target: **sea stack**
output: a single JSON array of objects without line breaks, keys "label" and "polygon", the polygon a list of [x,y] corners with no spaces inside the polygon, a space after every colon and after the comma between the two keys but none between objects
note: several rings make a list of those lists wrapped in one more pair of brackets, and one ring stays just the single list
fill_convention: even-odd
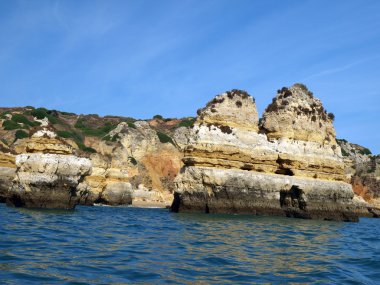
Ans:
[{"label": "sea stack", "polygon": [[233,90],[217,96],[202,109],[198,110],[198,116],[194,126],[187,135],[186,144],[182,144],[184,155],[183,161],[185,165],[180,174],[176,179],[176,189],[171,210],[183,212],[240,213],[283,216],[304,218],[349,221],[357,221],[358,217],[355,212],[354,193],[351,185],[345,181],[344,168],[340,147],[336,143],[335,132],[333,124],[334,114],[328,114],[319,100],[303,84],[296,84],[289,88],[282,88],[267,108],[260,123],[254,99],[244,91]]},{"label": "sea stack", "polygon": [[32,208],[67,209],[73,209],[78,202],[80,197],[77,191],[78,184],[83,180],[85,176],[91,173],[91,161],[86,158],[81,158],[73,155],[73,147],[63,140],[57,138],[53,130],[46,128],[35,131],[31,138],[20,140],[15,148],[19,154],[15,157],[17,169],[15,177],[9,190],[6,202],[9,206]]}]

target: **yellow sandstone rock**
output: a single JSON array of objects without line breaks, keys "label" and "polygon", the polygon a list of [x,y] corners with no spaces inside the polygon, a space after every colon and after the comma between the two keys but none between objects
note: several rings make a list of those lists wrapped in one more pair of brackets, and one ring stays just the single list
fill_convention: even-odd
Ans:
[{"label": "yellow sandstone rock", "polygon": [[282,215],[299,217],[344,220],[357,220],[354,210],[353,193],[351,185],[347,183],[341,151],[335,140],[335,131],[333,125],[333,116],[325,111],[320,100],[314,97],[303,84],[296,84],[290,88],[281,89],[266,110],[260,125],[256,109],[255,100],[244,91],[235,90],[218,95],[203,108],[199,110],[195,126],[189,131],[180,128],[175,137],[184,154],[185,167],[175,181],[177,186],[173,206],[174,210],[217,212],[237,212]]}]

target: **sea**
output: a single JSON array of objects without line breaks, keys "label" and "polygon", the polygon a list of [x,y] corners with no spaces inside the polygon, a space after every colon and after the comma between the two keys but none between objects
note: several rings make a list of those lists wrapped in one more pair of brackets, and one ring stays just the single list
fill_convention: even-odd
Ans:
[{"label": "sea", "polygon": [[359,223],[350,223],[241,215],[197,214],[172,213],[165,209],[156,209],[125,207],[79,207],[72,211],[33,210],[8,207],[0,203],[0,284],[380,284],[380,219],[361,218]]}]

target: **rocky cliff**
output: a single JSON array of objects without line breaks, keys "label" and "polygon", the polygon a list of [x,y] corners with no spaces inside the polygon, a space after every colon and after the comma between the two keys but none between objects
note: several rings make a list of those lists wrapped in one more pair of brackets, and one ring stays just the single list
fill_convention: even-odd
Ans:
[{"label": "rocky cliff", "polygon": [[15,156],[16,164],[17,168],[12,183],[8,191],[6,204],[18,207],[37,208],[50,208],[73,209],[78,202],[79,198],[77,191],[78,184],[83,180],[85,176],[91,173],[91,162],[86,158],[80,158],[72,154],[73,148],[64,141],[56,138],[56,134],[47,128],[44,128],[34,133],[31,138],[26,138],[19,141],[15,148],[22,153]]},{"label": "rocky cliff", "polygon": [[[234,90],[217,96],[198,112],[198,118],[166,119],[158,115],[151,119],[140,121],[127,117],[83,115],[31,107],[19,108],[0,108],[0,203],[7,200],[9,204],[34,207],[72,207],[76,204],[93,205],[98,203],[111,205],[166,206],[172,203],[174,190],[181,211],[241,212],[339,219],[352,219],[340,206],[346,206],[349,213],[352,205],[352,191],[346,181],[352,181],[356,193],[365,199],[367,203],[376,203],[378,195],[377,173],[370,167],[363,166],[363,171],[357,173],[357,165],[371,162],[366,149],[341,140],[336,144],[333,123],[333,115],[326,112],[318,99],[300,83],[292,87],[281,89],[268,107],[261,120],[259,120],[254,99],[244,91]],[[18,195],[28,196],[32,194],[27,205]],[[334,211],[336,215],[325,217],[323,213]],[[176,181],[184,161],[186,166]],[[367,211],[363,200],[361,211]],[[322,204],[323,199],[331,202]],[[343,165],[339,144],[343,155]]]},{"label": "rocky cliff", "polygon": [[380,208],[380,157],[372,155],[370,150],[360,145],[348,142],[343,139],[337,140],[342,150],[342,154],[344,158],[345,166],[345,173],[348,180],[351,181],[355,194],[369,204],[369,207]]},{"label": "rocky cliff", "polygon": [[182,155],[173,143],[162,141],[155,130],[151,127],[149,123],[144,121],[136,121],[133,125],[123,122],[119,124],[116,128],[109,133],[111,140],[93,140],[87,142],[97,152],[90,156],[94,165],[93,170],[93,174],[85,179],[91,194],[84,204],[101,203],[113,205],[118,205],[130,203],[137,205],[165,206],[171,203],[173,192],[173,181],[182,165],[181,161]]},{"label": "rocky cliff", "polygon": [[356,170],[354,174],[351,179],[353,187],[355,193],[360,196],[371,205],[377,208],[380,208],[380,156],[372,156],[369,161],[360,163],[356,165]]},{"label": "rocky cliff", "polygon": [[[138,121],[131,118],[110,116],[102,117],[95,115],[79,115],[40,108],[27,107],[25,108],[0,108],[0,138],[0,201],[4,202],[8,199],[8,204],[35,207],[57,207],[71,208],[75,204],[92,205],[98,203],[113,205],[169,206],[172,200],[174,185],[173,181],[182,165],[182,155],[171,138],[176,128],[193,124],[192,118],[178,119],[165,119],[157,114],[152,120]],[[57,196],[53,188],[58,190],[57,182],[70,188],[71,194],[65,198]],[[24,197],[33,192],[33,199],[39,200],[28,205],[19,199],[18,193]],[[81,164],[87,165],[90,160],[90,169],[80,169]],[[62,200],[65,205],[53,202],[53,200]],[[44,189],[37,193],[36,188]],[[53,198],[49,201],[49,192]],[[44,196],[46,201],[42,201]]]},{"label": "rocky cliff", "polygon": [[289,88],[281,89],[266,110],[260,123],[257,114],[255,100],[244,91],[234,90],[218,95],[203,108],[198,111],[198,116],[194,126],[190,131],[178,130],[176,136],[179,145],[183,147],[185,166],[176,180],[177,188],[173,205],[173,211],[193,211],[264,214],[337,220],[357,220],[356,206],[353,200],[354,195],[351,185],[347,183],[340,148],[336,142],[332,114],[328,114],[320,102],[303,84],[297,84]]},{"label": "rocky cliff", "polygon": [[15,157],[11,152],[9,148],[2,142],[0,140],[0,202],[3,203],[5,202],[8,196],[8,191],[12,184],[12,181],[14,177],[16,172],[16,168]]}]

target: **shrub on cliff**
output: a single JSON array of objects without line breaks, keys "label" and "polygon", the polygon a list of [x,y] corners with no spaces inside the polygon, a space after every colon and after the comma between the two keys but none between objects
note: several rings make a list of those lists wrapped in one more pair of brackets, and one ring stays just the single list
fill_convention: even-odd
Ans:
[{"label": "shrub on cliff", "polygon": [[32,127],[41,125],[41,123],[39,122],[33,122],[28,120],[28,118],[23,115],[19,114],[15,114],[13,115],[11,120],[16,123],[21,123],[27,126],[31,126]]},{"label": "shrub on cliff", "polygon": [[15,140],[27,138],[29,137],[29,134],[22,130],[17,130],[15,134]]},{"label": "shrub on cliff", "polygon": [[8,111],[5,111],[1,113],[0,118],[3,119],[7,119],[7,115],[12,114]]},{"label": "shrub on cliff", "polygon": [[96,153],[96,150],[90,147],[84,146],[86,147],[81,148],[81,150],[83,150],[85,152],[92,153]]},{"label": "shrub on cliff", "polygon": [[164,133],[160,132],[157,132],[157,135],[161,143],[170,143],[174,145],[174,143],[171,137],[170,137]]},{"label": "shrub on cliff", "polygon": [[103,126],[94,128],[95,127],[93,127],[86,125],[86,119],[84,118],[79,118],[75,124],[74,127],[81,130],[85,136],[86,135],[89,136],[102,137],[106,136],[108,133],[116,127],[116,125],[106,122]]},{"label": "shrub on cliff", "polygon": [[45,117],[53,124],[59,124],[58,116],[58,112],[55,110],[48,110],[45,108],[39,108],[31,111],[31,115],[32,115],[39,120],[41,120],[45,118]]},{"label": "shrub on cliff", "polygon": [[335,115],[332,113],[328,113],[329,120],[330,118],[332,122],[333,121],[335,120]]},{"label": "shrub on cliff", "polygon": [[348,157],[349,156],[349,152],[348,154],[342,147],[341,151],[343,156]]},{"label": "shrub on cliff", "polygon": [[127,121],[128,127],[136,129],[137,128],[135,124],[132,122],[128,122]]},{"label": "shrub on cliff", "polygon": [[176,125],[178,126],[175,127],[193,127],[194,124],[196,119],[194,118],[189,118],[191,119],[187,119],[183,121]]},{"label": "shrub on cliff", "polygon": [[83,142],[77,142],[77,144],[80,150],[81,150],[88,153],[96,153],[96,150],[90,147],[87,147],[86,144],[85,146]]},{"label": "shrub on cliff", "polygon": [[61,114],[67,116],[76,116],[76,114],[71,112],[60,111]]},{"label": "shrub on cliff", "polygon": [[154,118],[152,119],[160,120],[164,120],[164,118],[160,115],[156,115],[152,117]]},{"label": "shrub on cliff", "polygon": [[365,155],[372,155],[372,152],[367,148],[363,148],[363,149],[359,151],[360,154]]},{"label": "shrub on cliff", "polygon": [[367,173],[372,174],[370,173],[375,173],[376,169],[377,168],[369,168],[367,171]]},{"label": "shrub on cliff", "polygon": [[110,141],[114,142],[118,141],[116,140],[120,138],[118,134],[115,135],[111,137],[112,136],[108,135],[105,136],[101,139],[105,141]]},{"label": "shrub on cliff", "polygon": [[58,131],[56,132],[58,136],[59,137],[64,138],[68,138],[73,139],[78,146],[79,149],[85,152],[92,153],[96,153],[96,150],[90,147],[87,147],[83,142],[83,137],[77,133],[76,132],[64,131]]},{"label": "shrub on cliff", "polygon": [[75,132],[65,131],[58,131],[56,132],[59,137],[66,138],[70,138],[77,142],[78,141],[83,141],[83,139],[79,134]]},{"label": "shrub on cliff", "polygon": [[4,129],[5,130],[12,130],[21,129],[22,127],[22,126],[15,122],[10,120],[5,120],[2,125],[2,126]]},{"label": "shrub on cliff", "polygon": [[39,109],[34,109],[31,113],[33,116],[40,120],[45,118],[46,116],[47,118],[47,109],[43,108],[37,108]]}]

